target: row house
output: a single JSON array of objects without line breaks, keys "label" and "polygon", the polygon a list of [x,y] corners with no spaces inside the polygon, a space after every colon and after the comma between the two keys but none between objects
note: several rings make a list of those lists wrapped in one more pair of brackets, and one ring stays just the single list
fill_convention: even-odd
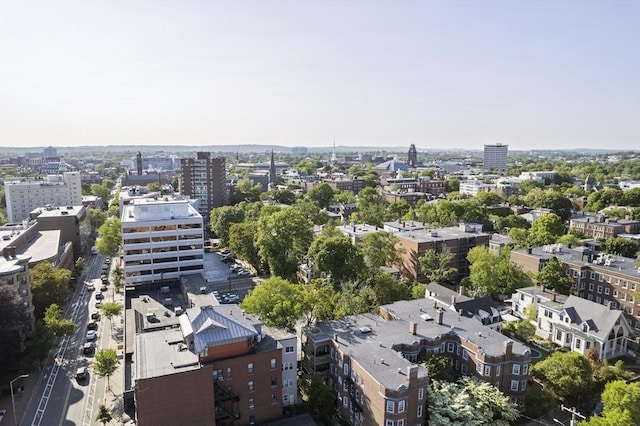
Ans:
[{"label": "row house", "polygon": [[537,273],[542,270],[546,261],[554,256],[566,266],[566,274],[572,278],[571,294],[623,312],[629,324],[636,334],[640,332],[640,268],[636,266],[633,259],[603,254],[584,246],[573,248],[557,244],[552,245],[515,250],[511,252],[511,260],[516,264],[522,267],[525,272]]},{"label": "row house", "polygon": [[608,218],[602,214],[583,214],[575,215],[570,219],[569,229],[577,231],[583,234],[588,238],[593,238],[597,240],[605,240],[609,238],[615,237],[621,234],[636,234],[640,233],[640,221],[628,219],[618,219]]},{"label": "row house", "polygon": [[615,309],[611,309],[611,301],[607,307],[576,296],[568,296],[562,295],[536,286],[519,289],[512,295],[513,310],[514,314],[522,318],[526,317],[524,313],[525,309],[532,305],[536,305],[536,334],[566,349],[585,355],[594,348],[597,352],[600,359],[611,359],[627,353],[628,336],[632,333],[622,311]]}]

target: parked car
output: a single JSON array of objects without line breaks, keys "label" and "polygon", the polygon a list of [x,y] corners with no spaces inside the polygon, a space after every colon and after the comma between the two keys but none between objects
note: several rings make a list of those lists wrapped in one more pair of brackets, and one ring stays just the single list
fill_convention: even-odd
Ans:
[{"label": "parked car", "polygon": [[86,334],[86,340],[90,342],[95,340],[97,336],[96,331],[94,330],[88,330]]},{"label": "parked car", "polygon": [[75,376],[77,381],[84,381],[88,376],[88,369],[86,366],[82,366],[77,368]]},{"label": "parked car", "polygon": [[235,294],[227,294],[222,297],[222,303],[227,304],[229,304],[238,303],[240,300],[239,296]]},{"label": "parked car", "polygon": [[102,284],[100,288],[101,293],[102,292],[106,292],[108,288],[107,287],[105,284]]},{"label": "parked car", "polygon": [[83,346],[83,354],[85,355],[89,355],[93,354],[94,350],[94,343],[92,342],[86,342]]},{"label": "parked car", "polygon": [[219,253],[223,255],[226,255],[230,254],[230,250],[226,249],[224,249],[219,252]]},{"label": "parked car", "polygon": [[91,313],[91,319],[96,320],[97,320],[101,317],[100,316],[99,312],[95,311]]},{"label": "parked car", "polygon": [[102,305],[102,301],[98,300],[98,302],[97,300],[94,306],[97,308],[100,308]]},{"label": "parked car", "polygon": [[96,300],[100,300],[104,299],[104,296],[102,292],[100,291],[95,294],[95,296]]},{"label": "parked car", "polygon": [[252,274],[248,271],[243,269],[243,270],[238,271],[238,275],[243,276],[248,276]]},{"label": "parked car", "polygon": [[107,265],[110,265],[111,264],[111,260],[110,258],[106,258],[104,263]]},{"label": "parked car", "polygon": [[92,320],[87,323],[87,328],[90,330],[95,330],[98,328],[98,324],[96,320]]}]

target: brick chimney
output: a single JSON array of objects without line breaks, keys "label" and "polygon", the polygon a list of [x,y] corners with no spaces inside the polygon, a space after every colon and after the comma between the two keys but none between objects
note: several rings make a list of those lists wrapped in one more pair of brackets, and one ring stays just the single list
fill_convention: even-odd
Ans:
[{"label": "brick chimney", "polygon": [[409,365],[411,366],[407,366],[407,376],[409,380],[414,379],[416,379],[418,375],[418,366],[416,365]]},{"label": "brick chimney", "polygon": [[512,353],[513,345],[513,340],[509,339],[505,341],[504,342],[504,347],[503,351],[505,355],[505,357],[507,360]]},{"label": "brick chimney", "polygon": [[416,335],[417,333],[417,323],[413,321],[410,321],[409,324],[409,331],[411,335]]},{"label": "brick chimney", "polygon": [[444,309],[440,308],[438,308],[437,311],[437,315],[436,322],[438,325],[442,325],[443,323]]}]

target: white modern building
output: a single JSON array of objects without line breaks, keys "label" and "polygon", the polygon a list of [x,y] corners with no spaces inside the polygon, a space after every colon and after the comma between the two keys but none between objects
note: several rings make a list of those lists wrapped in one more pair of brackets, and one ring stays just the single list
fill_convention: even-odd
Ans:
[{"label": "white modern building", "polygon": [[483,169],[485,170],[496,169],[501,171],[505,170],[507,165],[508,145],[498,144],[492,145],[484,145],[484,154]]},{"label": "white modern building", "polygon": [[7,208],[7,214],[9,222],[14,223],[18,223],[28,218],[31,211],[37,208],[49,205],[58,206],[76,206],[82,204],[82,197],[81,176],[79,172],[67,172],[60,175],[49,175],[42,179],[7,179],[5,182],[5,192]]},{"label": "white modern building", "polygon": [[176,279],[183,275],[202,274],[204,270],[204,249],[203,218],[188,200],[163,198],[164,199],[134,199],[130,204],[123,206],[121,221],[122,225],[122,244],[124,277],[126,285],[160,282]]}]

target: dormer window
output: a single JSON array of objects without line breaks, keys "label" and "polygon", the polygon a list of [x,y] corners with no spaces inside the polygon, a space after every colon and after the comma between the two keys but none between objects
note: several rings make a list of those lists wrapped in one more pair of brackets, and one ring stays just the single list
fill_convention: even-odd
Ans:
[{"label": "dormer window", "polygon": [[570,318],[567,316],[564,317],[564,322],[566,323],[570,323]]},{"label": "dormer window", "polygon": [[582,330],[583,332],[587,332],[588,330],[588,326],[585,322],[582,326]]}]

